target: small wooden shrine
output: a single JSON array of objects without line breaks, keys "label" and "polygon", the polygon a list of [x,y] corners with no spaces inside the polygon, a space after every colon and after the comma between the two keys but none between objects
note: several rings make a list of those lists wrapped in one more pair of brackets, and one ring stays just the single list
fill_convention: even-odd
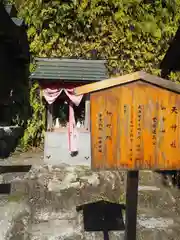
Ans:
[{"label": "small wooden shrine", "polygon": [[47,108],[47,130],[45,134],[44,161],[56,165],[63,162],[71,164],[90,164],[90,119],[89,110],[90,112],[89,98],[88,94],[77,96],[74,93],[74,88],[85,84],[99,81],[107,78],[107,71],[104,60],[92,60],[48,58],[36,58],[36,70],[31,75],[31,79],[38,81],[41,88],[42,94],[45,100]]},{"label": "small wooden shrine", "polygon": [[137,72],[127,75],[79,87],[75,89],[75,94],[90,94],[91,114],[91,147],[92,169],[116,169],[139,170],[143,169],[158,170],[173,170],[180,169],[180,85],[170,81],[142,72]]}]

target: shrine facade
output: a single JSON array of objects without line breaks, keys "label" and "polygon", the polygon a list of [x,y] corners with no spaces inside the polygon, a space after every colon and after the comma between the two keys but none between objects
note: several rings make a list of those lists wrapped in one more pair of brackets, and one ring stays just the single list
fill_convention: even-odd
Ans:
[{"label": "shrine facade", "polygon": [[106,62],[103,60],[95,60],[48,58],[36,58],[35,61],[36,65],[36,69],[31,75],[31,80],[39,83],[42,95],[45,101],[47,112],[46,117],[47,115],[44,149],[44,161],[53,165],[57,165],[63,162],[73,165],[81,164],[89,166],[91,157],[90,154],[90,107],[89,94],[77,96],[74,93],[74,88],[85,84],[99,81],[107,78],[108,74],[107,75]]}]

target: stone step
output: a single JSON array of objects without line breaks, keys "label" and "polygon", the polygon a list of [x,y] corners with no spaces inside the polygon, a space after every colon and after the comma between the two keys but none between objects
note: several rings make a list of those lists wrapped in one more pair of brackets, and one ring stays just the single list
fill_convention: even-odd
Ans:
[{"label": "stone step", "polygon": [[161,175],[158,174],[152,171],[140,171],[139,174],[139,185],[152,186],[152,185],[157,186],[160,184],[161,184],[162,180],[161,182]]},{"label": "stone step", "polygon": [[158,191],[139,191],[138,194],[138,204],[141,208],[148,209],[152,211],[155,210],[157,211],[158,209],[160,210],[165,208],[166,207],[170,214],[172,210],[175,209],[176,203],[175,195],[170,191],[167,189],[162,189]]},{"label": "stone step", "polygon": [[108,199],[114,202],[118,200],[121,194],[124,190],[124,178],[123,174],[116,172],[93,172],[88,169],[83,167],[78,166],[76,167],[63,167],[59,169],[49,170],[42,170],[41,172],[34,175],[30,173],[30,177],[28,178],[29,188],[29,198],[32,199],[33,204],[33,208],[40,208],[45,206],[47,207],[52,205],[58,209],[72,209],[72,206],[76,206],[89,202],[96,201],[102,199]]},{"label": "stone step", "polygon": [[[31,223],[28,227],[28,240],[50,240],[60,239],[69,240],[73,239],[77,240],[84,239],[103,239],[102,233],[85,233],[83,227],[82,215],[75,210],[76,206],[88,202],[96,201],[102,199],[113,201],[117,201],[122,193],[124,193],[125,179],[123,173],[109,172],[95,173],[85,168],[78,168],[67,167],[58,169],[41,169],[27,174],[3,175],[3,181],[6,182],[12,181],[12,189],[11,194],[7,199],[8,203],[12,201],[20,204],[24,199],[28,200],[28,208],[30,209]],[[175,213],[180,209],[180,205],[176,199],[180,196],[176,189],[169,189],[162,186],[161,182],[161,178],[159,174],[148,171],[142,171],[140,175],[138,196],[139,194],[138,203],[138,239],[161,239],[166,240],[173,239],[178,239],[180,230],[174,231],[174,226],[179,223],[177,219],[173,222]],[[21,218],[17,214],[16,223],[12,224],[11,231],[18,238],[12,238],[9,240],[23,240],[25,235],[16,234],[15,232],[21,232]],[[124,239],[124,232],[112,232],[110,239]],[[25,230],[22,230],[23,234],[27,233]]]},{"label": "stone step", "polygon": [[[116,189],[112,190],[112,184],[109,182],[104,184],[103,187],[99,188],[99,182],[98,186],[93,184],[86,184],[85,188],[80,186],[78,181],[71,185],[65,189],[61,189],[61,182],[56,180],[55,182],[49,181],[44,185],[39,182],[46,180],[44,179],[38,181],[34,179],[30,180],[27,179],[23,180],[17,177],[12,181],[12,189],[11,191],[12,195],[16,194],[22,196],[28,197],[32,203],[32,207],[35,211],[45,207],[43,206],[49,207],[53,206],[54,209],[70,209],[75,206],[89,202],[96,201],[103,198],[107,200],[113,200],[117,201],[118,197],[121,193],[116,192]],[[163,206],[170,206],[170,210],[172,208],[175,202],[174,196],[176,196],[176,191],[173,195],[168,189],[161,190],[161,188],[154,185],[139,185],[139,198],[138,196],[139,206],[143,209],[153,209],[160,208]],[[118,191],[120,190],[118,186]]]},{"label": "stone step", "polygon": [[[78,214],[72,211],[70,212],[66,212],[63,216],[60,212],[58,217],[57,214],[59,213],[54,213],[50,212],[47,218],[47,212],[42,213],[37,223],[32,225],[29,229],[29,233],[30,239],[38,240],[45,239],[59,239],[66,240],[73,239],[77,240],[82,239],[95,239],[104,240],[102,232],[96,233],[94,232],[88,233],[84,231],[83,221],[82,214]],[[174,239],[179,239],[175,237],[179,237],[180,230],[174,231],[175,227],[179,226],[178,222],[172,218],[166,217],[154,217],[143,215],[139,215],[137,221],[137,231],[138,239],[149,239],[147,240],[156,239],[154,240],[161,239],[165,240]],[[109,232],[110,239],[118,240],[124,239],[124,231],[119,231],[113,232]],[[49,238],[53,236],[53,238]]]},{"label": "stone step", "polygon": [[5,240],[5,239],[12,240],[23,240],[27,239],[28,233],[27,229],[30,217],[30,209],[26,202],[22,201],[17,202],[11,200],[7,198],[6,197],[4,202],[2,197],[1,195],[0,202],[0,239]]},{"label": "stone step", "polygon": [[[54,225],[50,224],[51,225],[48,224],[33,226],[32,231],[33,232],[29,233],[29,238],[32,240],[54,240],[58,239],[63,240],[80,240],[84,239],[89,240],[102,240],[104,239],[103,234],[102,232],[85,232],[79,233],[75,231],[74,231],[73,227],[69,226],[69,228],[67,228],[69,232],[67,232],[63,227],[63,230],[60,226],[60,222],[59,225],[55,227]],[[173,230],[175,229],[159,229],[161,230],[153,229],[137,229],[137,238],[138,240],[142,239],[151,240],[179,240],[179,236],[180,232],[179,231],[177,232]],[[124,240],[124,237],[125,233],[116,231],[117,232],[109,232],[109,239],[114,240]],[[61,231],[60,233],[58,232]]]},{"label": "stone step", "polygon": [[168,187],[179,187],[180,183],[177,182],[179,182],[179,175],[178,171],[166,171],[162,172],[144,171],[140,171],[139,178],[139,184],[142,185],[154,185],[158,187],[164,185],[166,185]]}]

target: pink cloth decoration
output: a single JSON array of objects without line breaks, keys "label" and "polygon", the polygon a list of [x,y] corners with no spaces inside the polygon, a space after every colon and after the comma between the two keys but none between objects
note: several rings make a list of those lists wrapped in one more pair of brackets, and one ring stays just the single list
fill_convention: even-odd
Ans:
[{"label": "pink cloth decoration", "polygon": [[64,85],[64,86],[56,84],[55,86],[55,84],[51,86],[42,86],[43,91],[43,95],[46,100],[49,104],[51,104],[58,98],[62,91],[64,91],[68,97],[70,101],[69,102],[69,115],[68,134],[68,140],[69,150],[70,152],[74,152],[78,151],[78,132],[76,126],[75,118],[74,113],[73,104],[77,106],[79,105],[83,97],[83,95],[77,96],[74,93],[74,87],[76,86],[70,86]]},{"label": "pink cloth decoration", "polygon": [[68,130],[69,142],[68,140],[69,146],[69,150],[70,152],[74,152],[78,151],[78,132],[76,126],[75,118],[74,113],[73,104],[77,106],[79,105],[82,99],[83,95],[77,96],[74,93],[74,88],[67,88],[69,89],[64,89],[65,92],[67,96],[68,96],[70,100],[69,107],[69,123]]},{"label": "pink cloth decoration", "polygon": [[48,103],[49,104],[51,104],[58,98],[61,93],[63,89],[51,88],[46,88],[44,89],[43,90],[43,95],[46,100]]}]

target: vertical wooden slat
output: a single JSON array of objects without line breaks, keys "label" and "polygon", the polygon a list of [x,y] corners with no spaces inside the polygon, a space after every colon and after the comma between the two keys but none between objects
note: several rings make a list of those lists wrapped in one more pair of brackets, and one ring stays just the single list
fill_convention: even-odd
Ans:
[{"label": "vertical wooden slat", "polygon": [[90,116],[91,114],[91,136],[97,136],[95,137],[91,137],[91,152],[92,158],[91,165],[92,169],[96,169],[100,167],[101,169],[105,167],[104,166],[103,164],[105,159],[105,145],[103,144],[104,140],[104,134],[105,136],[104,127],[104,123],[103,119],[105,118],[105,105],[104,96],[100,95],[96,96],[91,95],[90,98],[91,106]]},{"label": "vertical wooden slat", "polygon": [[51,130],[53,126],[53,104],[48,104],[47,107],[47,130]]},{"label": "vertical wooden slat", "polygon": [[88,93],[85,97],[85,128],[86,130],[90,130],[90,97]]},{"label": "vertical wooden slat", "polygon": [[113,91],[110,91],[108,96],[105,96],[105,111],[104,128],[103,130],[105,134],[104,138],[105,152],[105,163],[104,167],[107,168],[107,167],[110,168],[114,166],[114,161],[118,162],[117,161],[117,149],[114,147],[117,146],[117,141],[118,137],[117,132],[118,134],[117,128],[118,130],[118,123],[117,125],[118,119],[118,113],[117,109],[118,105],[118,98],[114,93]]}]

